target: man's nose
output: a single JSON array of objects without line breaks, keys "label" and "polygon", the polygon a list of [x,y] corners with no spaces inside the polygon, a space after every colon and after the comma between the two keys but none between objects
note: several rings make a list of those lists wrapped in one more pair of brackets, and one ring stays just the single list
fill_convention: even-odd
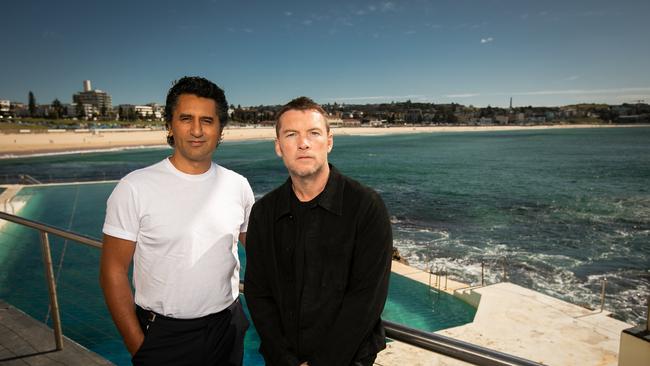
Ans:
[{"label": "man's nose", "polygon": [[199,137],[203,135],[202,126],[199,120],[198,119],[193,121],[191,127],[190,131],[191,135],[195,137]]},{"label": "man's nose", "polygon": [[308,140],[307,136],[300,136],[299,141],[299,146],[298,144],[299,149],[307,149],[310,147],[309,138]]}]

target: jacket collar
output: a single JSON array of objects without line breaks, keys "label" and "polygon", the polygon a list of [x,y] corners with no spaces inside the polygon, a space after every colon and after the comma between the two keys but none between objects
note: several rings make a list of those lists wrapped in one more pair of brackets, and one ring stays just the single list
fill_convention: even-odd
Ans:
[{"label": "jacket collar", "polygon": [[[337,169],[333,165],[329,164],[330,172],[325,188],[319,195],[316,204],[336,215],[341,216],[342,214],[343,202],[343,194],[345,182],[343,177]],[[275,218],[276,220],[286,215],[290,215],[290,201],[292,193],[292,182],[290,176],[280,188],[280,196],[277,203],[277,208]]]}]

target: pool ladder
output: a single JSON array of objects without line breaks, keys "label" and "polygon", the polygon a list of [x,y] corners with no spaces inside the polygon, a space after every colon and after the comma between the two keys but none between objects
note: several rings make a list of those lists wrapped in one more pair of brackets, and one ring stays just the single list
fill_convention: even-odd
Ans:
[{"label": "pool ladder", "polygon": [[432,277],[435,276],[434,288],[441,289],[442,279],[444,276],[444,290],[448,289],[447,288],[448,276],[447,270],[445,265],[436,267],[430,266],[428,271],[429,275],[429,279],[428,283],[430,289],[432,286]]}]

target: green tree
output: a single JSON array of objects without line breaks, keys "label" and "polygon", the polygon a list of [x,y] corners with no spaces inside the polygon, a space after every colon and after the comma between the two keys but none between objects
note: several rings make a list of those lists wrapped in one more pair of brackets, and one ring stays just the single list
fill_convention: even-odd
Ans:
[{"label": "green tree", "polygon": [[76,115],[78,118],[82,118],[85,117],[85,110],[83,104],[77,101],[75,109]]},{"label": "green tree", "polygon": [[61,102],[57,99],[56,99],[52,102],[51,107],[52,111],[51,113],[51,117],[55,119],[61,118],[63,115],[63,106]]},{"label": "green tree", "polygon": [[35,116],[36,112],[36,101],[34,95],[32,91],[29,91],[28,98],[28,107],[30,116]]}]

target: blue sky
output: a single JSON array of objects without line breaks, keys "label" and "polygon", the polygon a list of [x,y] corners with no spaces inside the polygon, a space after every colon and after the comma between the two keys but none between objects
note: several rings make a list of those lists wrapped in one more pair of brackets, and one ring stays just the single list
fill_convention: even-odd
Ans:
[{"label": "blue sky", "polygon": [[111,93],[113,104],[163,102],[171,81],[185,75],[204,75],[224,88],[229,102],[243,105],[282,104],[296,96],[307,95],[322,103],[372,103],[407,100],[485,106],[506,106],[512,96],[514,105],[562,105],[583,102],[624,103],[650,99],[650,0],[599,1],[468,0],[340,1],[209,1],[48,1],[16,0],[3,3],[0,25],[0,98],[26,103],[28,91],[33,91],[38,103],[49,103],[55,98],[70,103],[72,94],[82,89],[82,80],[91,79],[93,87]]}]

